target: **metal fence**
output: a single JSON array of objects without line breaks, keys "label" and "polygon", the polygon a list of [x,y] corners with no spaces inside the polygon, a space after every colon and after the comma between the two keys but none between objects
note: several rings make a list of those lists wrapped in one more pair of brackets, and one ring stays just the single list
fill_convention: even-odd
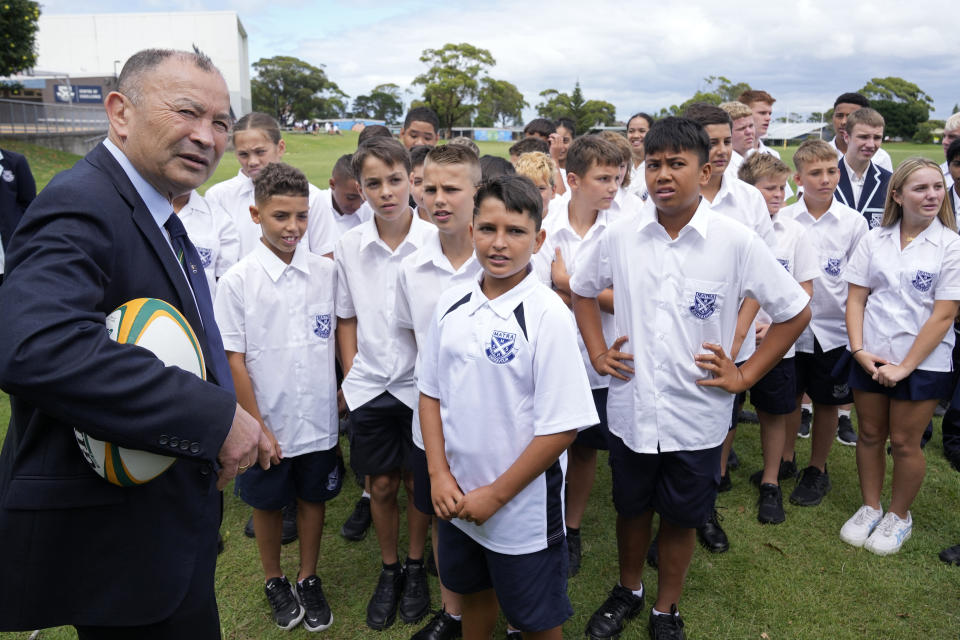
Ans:
[{"label": "metal fence", "polygon": [[0,99],[0,134],[26,134],[89,133],[105,132],[108,128],[108,120],[103,106],[84,106],[69,104],[38,103],[16,100]]}]

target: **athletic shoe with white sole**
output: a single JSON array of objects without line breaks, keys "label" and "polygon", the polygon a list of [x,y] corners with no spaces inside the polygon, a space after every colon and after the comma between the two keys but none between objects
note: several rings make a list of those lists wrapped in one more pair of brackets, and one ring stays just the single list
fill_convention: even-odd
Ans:
[{"label": "athletic shoe with white sole", "polygon": [[885,556],[897,553],[905,542],[910,538],[912,531],[912,515],[908,511],[906,520],[902,519],[892,512],[888,511],[864,544],[864,548],[877,555]]},{"label": "athletic shoe with white sole", "polygon": [[297,599],[292,586],[286,577],[275,577],[266,582],[264,590],[273,612],[273,618],[278,627],[289,630],[299,625],[304,616],[304,610]]},{"label": "athletic shoe with white sole", "polygon": [[855,547],[862,547],[880,522],[883,516],[882,510],[875,509],[867,505],[863,505],[857,511],[842,527],[840,533],[841,540]]}]

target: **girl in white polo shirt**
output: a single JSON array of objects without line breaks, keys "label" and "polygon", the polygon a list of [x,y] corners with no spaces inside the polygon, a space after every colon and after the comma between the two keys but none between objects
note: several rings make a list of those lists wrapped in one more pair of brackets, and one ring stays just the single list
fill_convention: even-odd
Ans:
[{"label": "girl in white polo shirt", "polygon": [[[840,538],[854,546],[862,546],[879,555],[895,554],[910,536],[913,522],[909,507],[920,489],[925,473],[925,460],[920,446],[921,436],[939,400],[951,396],[953,333],[950,329],[960,304],[960,237],[945,197],[946,193],[942,172],[935,163],[916,156],[901,163],[891,179],[881,225],[864,236],[848,264],[843,277],[849,282],[846,319],[851,354],[854,360],[849,377],[859,418],[860,436],[857,445],[857,462],[863,505],[841,528]],[[880,500],[886,464],[885,444],[890,437],[894,464],[889,511],[883,515]]]}]

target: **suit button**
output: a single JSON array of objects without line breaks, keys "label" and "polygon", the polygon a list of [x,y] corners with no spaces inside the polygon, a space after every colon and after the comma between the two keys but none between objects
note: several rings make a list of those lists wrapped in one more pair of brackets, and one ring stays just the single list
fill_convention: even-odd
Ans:
[{"label": "suit button", "polygon": [[212,465],[208,463],[207,463],[203,465],[202,464],[200,471],[201,475],[206,476],[210,474],[212,470]]},{"label": "suit button", "polygon": [[199,453],[200,449],[200,444],[196,442],[192,442],[190,446],[190,452],[195,454]]},{"label": "suit button", "polygon": [[186,451],[190,448],[190,443],[186,440],[182,440],[179,445],[179,447],[182,451]]},{"label": "suit button", "polygon": [[169,446],[172,448],[177,448],[179,445],[179,439],[175,437],[171,437],[169,440]]},{"label": "suit button", "polygon": [[159,439],[159,444],[163,446],[167,445],[168,441],[168,437],[165,435],[161,435]]}]

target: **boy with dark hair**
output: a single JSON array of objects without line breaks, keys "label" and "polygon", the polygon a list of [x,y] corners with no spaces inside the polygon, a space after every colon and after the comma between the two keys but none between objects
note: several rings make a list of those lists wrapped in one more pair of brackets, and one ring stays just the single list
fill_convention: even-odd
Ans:
[{"label": "boy with dark hair", "polygon": [[400,134],[400,140],[408,150],[419,145],[435,146],[438,142],[439,120],[437,114],[428,107],[422,106],[410,109],[405,118]]},{"label": "boy with dark hair", "polygon": [[[597,135],[587,135],[576,139],[570,147],[567,157],[567,178],[571,189],[568,205],[547,218],[544,225],[546,240],[531,262],[541,280],[553,288],[568,307],[571,303],[570,276],[573,272],[577,255],[582,246],[600,234],[612,220],[610,209],[619,188],[618,182],[622,153],[614,144]],[[586,348],[578,332],[578,344],[588,375],[595,407],[600,419],[596,425],[585,425],[568,451],[566,530],[569,555],[569,577],[576,576],[581,564],[581,541],[580,528],[595,477],[598,449],[607,450],[606,398],[609,379],[593,371]],[[615,339],[612,290],[607,289],[600,296],[604,336],[609,342]]]},{"label": "boy with dark hair", "polygon": [[[607,402],[614,503],[616,508],[620,579],[605,602],[591,617],[586,632],[589,638],[613,638],[622,632],[624,621],[637,615],[643,606],[642,568],[650,539],[653,511],[660,513],[659,589],[650,618],[650,637],[657,639],[684,639],[683,625],[677,607],[695,544],[695,529],[711,518],[719,479],[720,451],[728,430],[734,395],[750,387],[776,364],[809,321],[808,297],[779,264],[761,239],[726,217],[712,212],[699,191],[710,181],[710,138],[700,125],[690,119],[669,117],[655,123],[645,138],[645,168],[650,198],[637,215],[618,218],[580,254],[571,284],[575,314],[595,372],[613,376]],[[746,297],[757,299],[774,321],[755,353],[738,368],[728,356],[736,333],[739,302]],[[598,296],[612,285],[618,326],[624,333],[609,346],[603,336]],[[634,346],[632,354],[620,351],[628,339]]]},{"label": "boy with dark hair", "polygon": [[[814,281],[811,305],[813,318],[808,328],[797,342],[795,362],[798,398],[805,392],[813,401],[812,439],[810,460],[790,497],[790,502],[800,506],[814,506],[819,504],[831,487],[826,462],[838,428],[839,408],[852,402],[852,395],[844,377],[836,377],[832,374],[835,365],[845,352],[848,343],[845,319],[845,309],[848,286],[842,275],[844,266],[868,228],[865,220],[857,211],[837,201],[834,196],[842,169],[836,165],[832,147],[822,140],[807,140],[799,146],[793,158],[796,169],[795,182],[803,192],[798,202],[782,209],[779,215],[798,222],[807,229],[807,236],[820,260],[820,275]],[[788,422],[799,427],[800,414],[797,409]]]},{"label": "boy with dark hair", "polygon": [[526,138],[531,137],[535,137],[549,143],[551,134],[556,133],[556,124],[551,120],[544,118],[536,118],[528,123],[523,130],[523,136]]},{"label": "boy with dark hair", "polygon": [[[862,108],[871,107],[868,99],[860,93],[849,92],[839,95],[835,101],[832,120],[835,136],[829,143],[835,151],[838,161],[843,157],[847,149],[847,144],[843,137],[847,117],[854,112]],[[873,158],[875,164],[891,172],[893,171],[892,161],[888,153],[883,148],[878,148]]]},{"label": "boy with dark hair", "polygon": [[510,162],[514,164],[521,154],[532,152],[541,152],[549,155],[550,151],[550,146],[548,142],[538,137],[527,137],[514,144],[509,148]]},{"label": "boy with dark hair", "polygon": [[[412,409],[417,396],[413,376],[417,348],[411,336],[400,333],[390,319],[396,305],[396,277],[401,260],[425,244],[437,229],[413,214],[409,205],[410,179],[410,157],[404,146],[394,139],[375,138],[360,146],[352,159],[352,168],[375,218],[343,234],[334,251],[338,272],[337,311],[341,327],[340,360],[345,376],[341,388],[350,413],[351,464],[356,472],[370,477],[370,506],[383,564],[376,589],[367,607],[367,625],[382,631],[393,623],[402,596],[405,602],[400,615],[410,622],[430,604],[421,558],[425,533],[411,526],[407,565],[415,579],[406,582],[407,572],[398,557],[399,523],[398,493],[403,469],[407,467],[411,441]],[[408,496],[412,494],[412,478],[406,474]]]},{"label": "boy with dark hair", "polygon": [[505,175],[514,175],[516,171],[512,163],[504,158],[487,154],[480,158],[480,164],[482,175],[482,182],[487,182],[497,177]]},{"label": "boy with dark hair", "polygon": [[562,195],[566,190],[566,159],[569,147],[576,136],[576,130],[574,121],[570,118],[562,117],[556,120],[556,132],[549,137],[550,149],[550,154],[554,161],[558,166],[560,177],[558,193]]},{"label": "boy with dark hair", "polygon": [[868,107],[852,112],[846,119],[842,135],[846,145],[846,150],[839,162],[840,170],[836,198],[842,203],[861,212],[871,228],[879,227],[882,219],[889,181],[892,173],[872,162],[883,139],[884,119],[880,113]]},{"label": "boy with dark hair", "polygon": [[532,639],[561,639],[563,622],[573,614],[566,590],[567,554],[562,520],[564,451],[574,439],[578,428],[597,421],[571,318],[560,300],[530,273],[530,259],[543,242],[540,195],[530,180],[522,176],[504,176],[482,186],[476,196],[472,230],[475,253],[484,272],[478,282],[445,291],[438,302],[423,353],[420,375],[420,416],[432,487],[432,503],[439,518],[439,574],[446,587],[462,595],[464,628],[467,638],[490,638],[500,605],[509,623]]},{"label": "boy with dark hair", "polygon": [[[421,366],[421,354],[438,299],[446,289],[475,281],[481,269],[473,254],[470,229],[473,213],[473,198],[481,181],[481,172],[478,158],[468,147],[450,144],[431,148],[426,157],[423,175],[423,204],[421,211],[437,226],[438,232],[422,247],[402,261],[398,276],[396,317],[398,326],[413,333],[418,347],[417,368]],[[414,478],[414,509],[408,509],[408,519],[422,513],[425,528],[434,514],[430,492],[431,488],[417,406],[414,406],[412,466]],[[415,636],[413,640],[442,640],[460,636],[462,610],[459,596],[448,589],[441,583],[441,611]],[[434,519],[433,534],[435,556],[438,550],[436,521]]]},{"label": "boy with dark hair", "polygon": [[423,209],[423,180],[425,159],[429,151],[435,147],[427,145],[417,145],[409,150],[411,161],[411,184],[410,205],[414,208],[414,213],[427,222],[431,221],[429,216]]},{"label": "boy with dark hair", "polygon": [[358,147],[366,142],[366,141],[376,137],[393,138],[393,136],[388,128],[383,125],[375,124],[365,126],[359,133],[357,142]]},{"label": "boy with dark hair", "polygon": [[[335,240],[339,240],[345,232],[372,218],[372,210],[365,202],[357,181],[353,174],[351,166],[352,154],[344,154],[339,158],[333,167],[329,181],[329,189],[320,191],[321,210],[329,216],[334,222]],[[312,227],[307,230],[310,233]]]},{"label": "boy with dark hair", "polygon": [[[272,466],[266,471],[256,464],[236,479],[236,492],[253,509],[256,539],[266,581],[264,589],[276,624],[287,631],[302,622],[309,631],[326,630],[332,623],[332,614],[316,574],[326,503],[340,492],[343,464],[337,449],[338,435],[335,360],[337,273],[333,262],[298,245],[307,232],[309,185],[303,173],[287,164],[273,163],[264,168],[254,181],[255,205],[250,207],[251,218],[263,228],[259,244],[220,279],[214,308],[240,404],[256,419],[273,444]],[[300,566],[294,591],[281,568],[282,507],[296,499]],[[308,321],[290,323],[289,318],[303,318]]]}]

